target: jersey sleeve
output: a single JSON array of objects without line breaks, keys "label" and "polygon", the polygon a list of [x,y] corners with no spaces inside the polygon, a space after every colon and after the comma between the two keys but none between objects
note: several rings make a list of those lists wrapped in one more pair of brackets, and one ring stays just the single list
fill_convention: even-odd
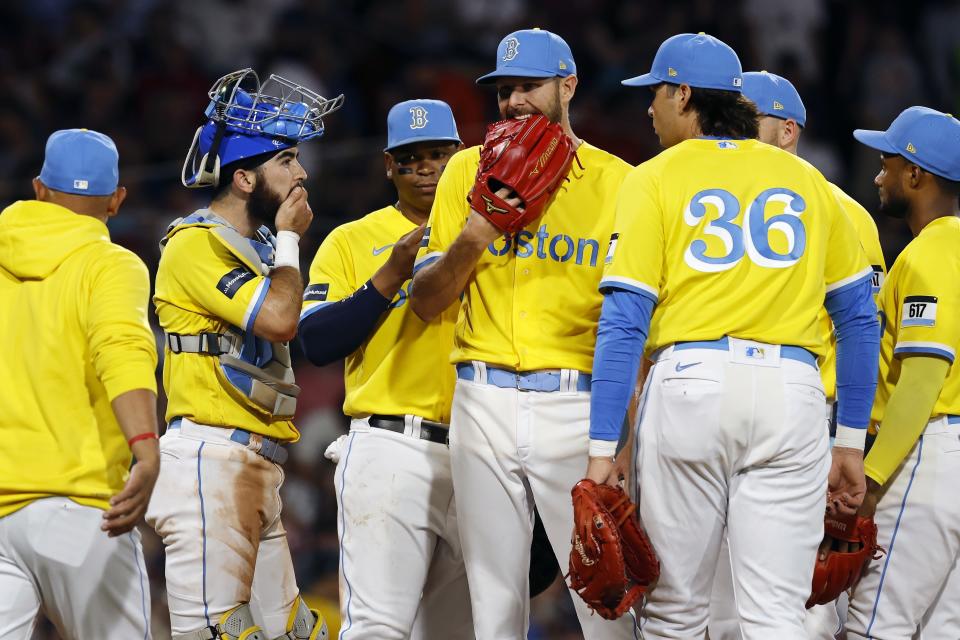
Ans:
[{"label": "jersey sleeve", "polygon": [[845,214],[840,202],[830,190],[825,190],[824,202],[834,205],[823,222],[830,225],[824,269],[827,296],[835,294],[865,278],[872,278],[873,269],[869,266],[855,228],[849,217]]},{"label": "jersey sleeve", "polygon": [[167,244],[163,257],[169,268],[173,279],[192,303],[207,313],[245,331],[251,331],[270,286],[270,278],[251,270],[249,266],[204,228],[188,228],[177,233]]},{"label": "jersey sleeve", "polygon": [[896,281],[897,317],[897,338],[894,350],[895,355],[924,354],[943,358],[952,363],[956,355],[956,347],[960,342],[960,275],[943,264],[936,255],[914,251],[907,256]]},{"label": "jersey sleeve", "polygon": [[603,275],[600,284],[600,290],[618,289],[641,294],[651,299],[654,303],[658,302],[663,274],[665,236],[663,225],[662,207],[659,201],[659,191],[658,180],[642,165],[630,172],[624,180],[618,193],[614,226],[608,247]]},{"label": "jersey sleeve", "polygon": [[414,273],[439,259],[459,235],[470,213],[470,206],[466,199],[475,177],[475,165],[471,161],[479,153],[478,148],[474,147],[459,152],[453,156],[439,179],[434,201],[414,267]]},{"label": "jersey sleeve", "polygon": [[339,227],[331,232],[322,243],[315,256],[309,271],[309,281],[304,291],[300,318],[301,320],[325,305],[342,300],[353,294],[361,284],[356,282],[355,271],[351,258],[349,243],[343,228]]},{"label": "jersey sleeve", "polygon": [[119,250],[99,267],[92,281],[89,309],[87,313],[86,331],[94,368],[111,401],[121,394],[136,389],[146,389],[156,392],[155,370],[158,358],[154,336],[148,324],[147,313],[150,290],[149,274],[145,265],[137,256],[125,250]]}]

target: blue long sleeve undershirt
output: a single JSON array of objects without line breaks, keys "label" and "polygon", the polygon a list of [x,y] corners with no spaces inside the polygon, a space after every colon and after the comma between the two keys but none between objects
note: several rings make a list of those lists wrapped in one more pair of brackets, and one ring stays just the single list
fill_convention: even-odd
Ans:
[{"label": "blue long sleeve undershirt", "polygon": [[354,352],[370,335],[383,313],[388,310],[391,301],[384,297],[369,281],[351,295],[339,301],[325,304],[314,310],[300,320],[298,328],[298,338],[303,351],[310,362],[317,366],[323,366],[341,359]]},{"label": "blue long sleeve undershirt", "polygon": [[591,397],[591,416],[590,439],[616,441],[620,439],[627,408],[634,389],[654,307],[656,303],[652,297],[631,291],[610,288],[605,293],[599,321],[592,376]]},{"label": "blue long sleeve undershirt", "polygon": [[878,378],[880,335],[877,312],[872,293],[872,279],[868,277],[826,295],[825,306],[835,327],[837,346],[836,368],[837,390],[837,425],[865,430],[868,426]]}]

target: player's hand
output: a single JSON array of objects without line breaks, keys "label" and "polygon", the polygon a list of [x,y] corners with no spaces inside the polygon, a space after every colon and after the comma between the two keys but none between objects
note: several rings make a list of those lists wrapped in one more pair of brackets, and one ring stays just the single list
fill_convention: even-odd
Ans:
[{"label": "player's hand", "polygon": [[123,489],[109,500],[110,509],[104,513],[101,529],[107,532],[110,538],[129,532],[142,518],[147,509],[152,492],[158,476],[160,461],[158,456],[137,461],[132,467],[127,481]]},{"label": "player's hand", "polygon": [[415,259],[425,232],[426,224],[424,223],[401,237],[394,245],[386,263],[377,271],[371,279],[374,286],[385,298],[392,299],[405,282],[411,278]]},{"label": "player's hand", "polygon": [[275,219],[275,224],[277,231],[286,230],[295,232],[302,237],[306,232],[313,218],[313,214],[307,199],[308,195],[307,190],[301,185],[297,185],[290,193],[278,209]]},{"label": "player's hand", "polygon": [[832,463],[828,478],[827,512],[831,514],[851,515],[857,513],[864,499],[866,492],[866,481],[864,471],[862,450],[844,447],[834,447],[832,451]]},{"label": "player's hand", "polygon": [[589,479],[599,484],[607,484],[613,486],[618,486],[623,476],[621,467],[617,464],[617,459],[609,457],[590,457],[585,475],[585,479]]},{"label": "player's hand", "polygon": [[[483,216],[472,210],[462,233],[466,239],[484,248],[504,234]],[[495,192],[497,196],[502,198],[512,206],[522,211],[523,207],[518,206],[523,202],[516,193],[506,187],[502,187]]]},{"label": "player's hand", "polygon": [[863,501],[858,511],[859,517],[873,518],[876,512],[877,504],[883,492],[883,487],[871,478],[866,478],[867,486],[867,491]]}]

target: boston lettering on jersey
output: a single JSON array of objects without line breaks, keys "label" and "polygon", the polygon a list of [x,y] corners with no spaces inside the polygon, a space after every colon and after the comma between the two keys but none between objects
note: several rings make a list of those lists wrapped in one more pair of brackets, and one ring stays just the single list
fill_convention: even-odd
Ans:
[{"label": "boston lettering on jersey", "polygon": [[525,230],[519,232],[513,236],[505,235],[492,242],[488,247],[488,251],[495,256],[503,256],[512,251],[519,258],[535,257],[544,260],[548,258],[561,263],[571,261],[580,266],[588,262],[591,267],[596,267],[600,244],[598,240],[590,238],[574,238],[565,234],[550,235],[546,224],[542,224],[536,233]]}]

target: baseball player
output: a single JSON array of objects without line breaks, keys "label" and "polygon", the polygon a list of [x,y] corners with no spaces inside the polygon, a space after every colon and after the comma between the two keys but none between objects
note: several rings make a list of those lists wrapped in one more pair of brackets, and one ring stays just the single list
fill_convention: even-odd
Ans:
[{"label": "baseball player", "polygon": [[[302,295],[298,241],[313,219],[303,182],[307,175],[298,160],[297,144],[323,135],[323,117],[339,107],[343,96],[330,100],[273,74],[263,85],[250,68],[225,75],[211,89],[206,123],[198,129],[184,165],[183,184],[214,189],[210,205],[172,223],[163,241],[154,299],[166,342],[163,382],[168,397],[166,434],[161,438],[162,465],[156,497],[146,517],[162,538],[166,549],[166,581],[174,640],[306,638],[326,638],[326,626],[320,614],[307,608],[298,591],[280,509],[281,465],[288,455],[282,444],[296,440],[299,434],[291,421],[299,389],[294,383],[287,343],[295,334]],[[254,597],[263,625],[254,622],[249,603]],[[277,237],[264,225],[276,223]]]},{"label": "baseball player", "polygon": [[[441,178],[426,234],[428,238],[417,259],[411,300],[415,314],[428,321],[452,306],[459,311],[452,356],[458,376],[451,412],[450,452],[460,531],[477,637],[484,640],[527,637],[529,609],[528,572],[535,503],[561,568],[568,566],[573,511],[570,490],[582,474],[582,461],[586,453],[592,358],[600,300],[597,290],[603,262],[601,244],[610,234],[616,191],[629,166],[618,158],[576,138],[570,126],[569,106],[577,85],[576,66],[567,43],[554,33],[535,29],[512,32],[498,44],[496,70],[478,79],[479,84],[495,83],[500,114],[504,119],[538,113],[561,125],[578,152],[566,179],[540,218],[513,235],[504,235],[480,215],[472,214],[466,199],[479,165],[480,147],[472,147],[454,155]],[[635,638],[633,616],[612,622],[590,615],[583,601],[573,599],[586,639]]]},{"label": "baseball player", "polygon": [[449,361],[457,310],[452,308],[426,324],[411,311],[408,301],[412,268],[441,174],[454,153],[462,147],[450,106],[438,100],[409,100],[393,106],[387,118],[388,140],[384,153],[386,177],[396,186],[398,201],[333,230],[321,245],[311,267],[299,327],[300,341],[309,360],[319,366],[345,357],[345,413],[352,418],[350,434],[333,444],[327,456],[339,462],[335,480],[339,512],[341,608],[341,639],[409,639],[417,619],[416,638],[474,638],[466,576],[461,555],[447,441],[455,372]]},{"label": "baseball player", "polygon": [[156,346],[147,319],[149,278],[146,266],[135,254],[110,242],[106,221],[117,214],[127,192],[118,182],[118,153],[111,138],[89,129],[55,131],[48,140],[41,174],[32,181],[36,200],[18,201],[0,214],[0,380],[0,430],[4,441],[0,449],[0,639],[30,640],[41,608],[65,640],[150,638],[150,593],[139,533],[134,527],[145,512],[160,466],[156,418]]},{"label": "baseball player", "polygon": [[[661,573],[642,610],[645,638],[702,637],[707,628],[709,599],[722,536],[726,528],[738,614],[743,638],[807,638],[802,621],[821,533],[828,482],[831,509],[853,514],[863,497],[862,452],[876,376],[877,320],[871,293],[872,272],[857,244],[855,232],[826,181],[813,167],[791,154],[757,141],[757,109],[741,95],[742,72],[736,53],[720,40],[704,34],[677,34],[660,45],[650,72],[623,82],[653,90],[650,116],[665,151],[631,171],[619,192],[615,229],[601,286],[605,294],[595,354],[589,480],[616,482],[609,453],[618,436],[643,349],[653,359],[636,439],[640,515],[661,562]],[[839,399],[837,438],[831,466],[823,412],[825,397],[815,359],[826,350],[815,319],[825,303],[836,326]]]},{"label": "baseball player", "polygon": [[954,497],[960,478],[960,372],[952,366],[960,345],[960,213],[960,122],[954,117],[928,108],[912,106],[901,113],[886,131],[855,130],[855,139],[881,153],[881,169],[874,181],[879,191],[881,212],[905,220],[914,238],[895,260],[880,295],[881,337],[880,379],[872,418],[879,426],[877,437],[865,461],[868,489],[860,514],[875,517],[879,543],[887,552],[883,560],[873,562],[851,595],[847,626],[847,638],[898,638],[951,639],[960,637],[960,510]]},{"label": "baseball player", "polygon": [[[759,120],[759,140],[795,154],[802,130],[806,125],[806,109],[795,87],[783,77],[763,71],[744,73],[742,90],[744,96],[754,103],[761,116]],[[855,228],[860,247],[864,250],[873,272],[873,293],[875,303],[886,271],[876,223],[863,207],[834,184],[829,184],[845,213]],[[729,563],[722,560],[726,555],[726,542],[722,546],[714,597],[711,602],[710,635],[715,640],[740,637],[729,580]],[[827,401],[827,415],[831,420],[831,437],[835,431],[834,413],[836,396],[835,338],[832,324],[825,309],[821,309],[819,322],[825,341],[830,346],[819,367]],[[845,606],[819,605],[809,610],[804,622],[811,636],[831,640],[841,627],[840,612],[845,613]]]}]

